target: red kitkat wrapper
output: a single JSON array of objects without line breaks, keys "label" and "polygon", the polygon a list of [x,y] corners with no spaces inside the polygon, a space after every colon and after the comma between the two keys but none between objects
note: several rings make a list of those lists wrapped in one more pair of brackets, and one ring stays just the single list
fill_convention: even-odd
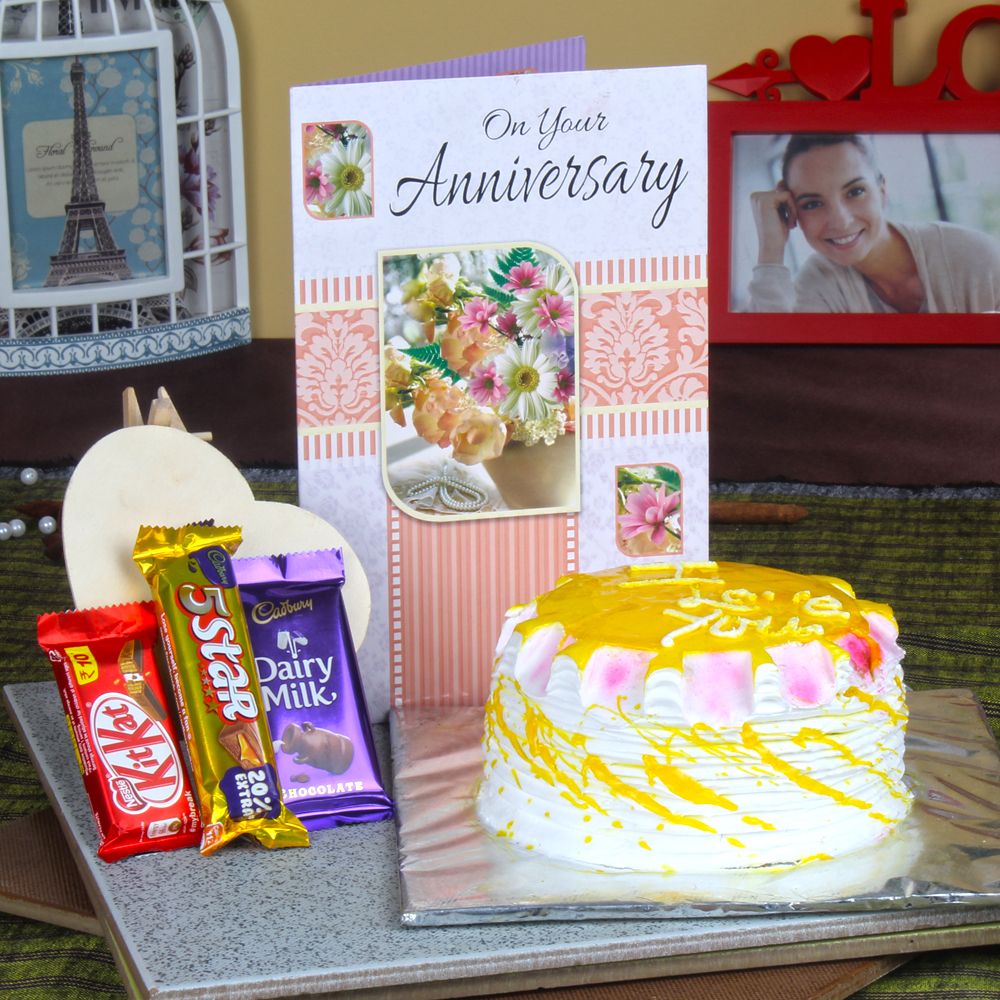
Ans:
[{"label": "red kitkat wrapper", "polygon": [[99,832],[99,857],[108,862],[136,854],[194,846],[200,842],[202,821],[182,759],[177,729],[166,708],[165,690],[153,656],[159,630],[153,605],[147,602],[95,609],[44,614],[38,618],[38,642],[52,664],[84,782]]}]

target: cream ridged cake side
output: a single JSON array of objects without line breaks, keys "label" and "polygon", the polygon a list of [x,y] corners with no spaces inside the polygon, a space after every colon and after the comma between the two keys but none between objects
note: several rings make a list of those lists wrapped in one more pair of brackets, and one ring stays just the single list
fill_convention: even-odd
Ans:
[{"label": "cream ridged cake side", "polygon": [[499,838],[528,850],[595,868],[682,872],[797,864],[850,852],[884,838],[907,813],[911,799],[903,780],[903,740],[907,716],[895,619],[887,606],[857,599],[844,581],[738,564],[692,563],[676,566],[639,565],[595,574],[571,574],[530,604],[511,610],[499,640],[484,730],[485,769],[476,802],[481,821]]}]

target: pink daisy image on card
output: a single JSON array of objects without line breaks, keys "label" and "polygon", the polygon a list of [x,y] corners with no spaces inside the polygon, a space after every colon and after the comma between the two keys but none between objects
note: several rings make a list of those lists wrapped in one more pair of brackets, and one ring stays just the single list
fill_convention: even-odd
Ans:
[{"label": "pink daisy image on card", "polygon": [[616,545],[625,555],[635,556],[676,554],[683,551],[681,522],[682,498],[680,473],[668,463],[648,466],[622,466],[617,468],[616,529]]},{"label": "pink daisy image on card", "polygon": [[316,219],[365,218],[373,216],[372,140],[370,130],[359,121],[312,123],[303,125],[303,198],[307,212]]}]

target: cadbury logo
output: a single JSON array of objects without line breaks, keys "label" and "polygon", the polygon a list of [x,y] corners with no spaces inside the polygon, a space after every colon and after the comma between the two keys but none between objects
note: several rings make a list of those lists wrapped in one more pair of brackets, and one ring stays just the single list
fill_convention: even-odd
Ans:
[{"label": "cadbury logo", "polygon": [[121,694],[104,694],[96,699],[90,709],[90,726],[98,753],[112,777],[110,782],[116,805],[126,812],[137,813],[152,807],[169,806],[179,798],[183,787],[183,771],[178,753],[166,730],[158,720],[152,717],[132,698]]},{"label": "cadbury logo", "polygon": [[223,548],[212,548],[206,551],[206,556],[216,572],[221,583],[225,586],[232,586],[233,582],[230,578],[231,566],[231,562],[227,553]]},{"label": "cadbury logo", "polygon": [[304,610],[313,611],[313,599],[307,599],[299,601],[291,601],[286,599],[280,602],[263,601],[257,604],[252,608],[251,615],[253,621],[259,624],[266,624],[274,620],[279,619],[296,612]]}]

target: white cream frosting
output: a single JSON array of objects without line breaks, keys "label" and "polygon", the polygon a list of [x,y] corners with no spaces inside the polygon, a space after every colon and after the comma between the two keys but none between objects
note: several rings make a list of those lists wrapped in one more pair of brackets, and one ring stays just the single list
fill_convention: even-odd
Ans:
[{"label": "white cream frosting", "polygon": [[907,718],[895,624],[889,607],[857,600],[844,582],[729,564],[692,564],[572,575],[530,604],[512,610],[499,641],[485,723],[485,770],[476,802],[481,820],[499,838],[525,849],[596,868],[684,872],[792,864],[846,853],[883,838],[908,812],[910,797],[903,781],[903,737]]}]

